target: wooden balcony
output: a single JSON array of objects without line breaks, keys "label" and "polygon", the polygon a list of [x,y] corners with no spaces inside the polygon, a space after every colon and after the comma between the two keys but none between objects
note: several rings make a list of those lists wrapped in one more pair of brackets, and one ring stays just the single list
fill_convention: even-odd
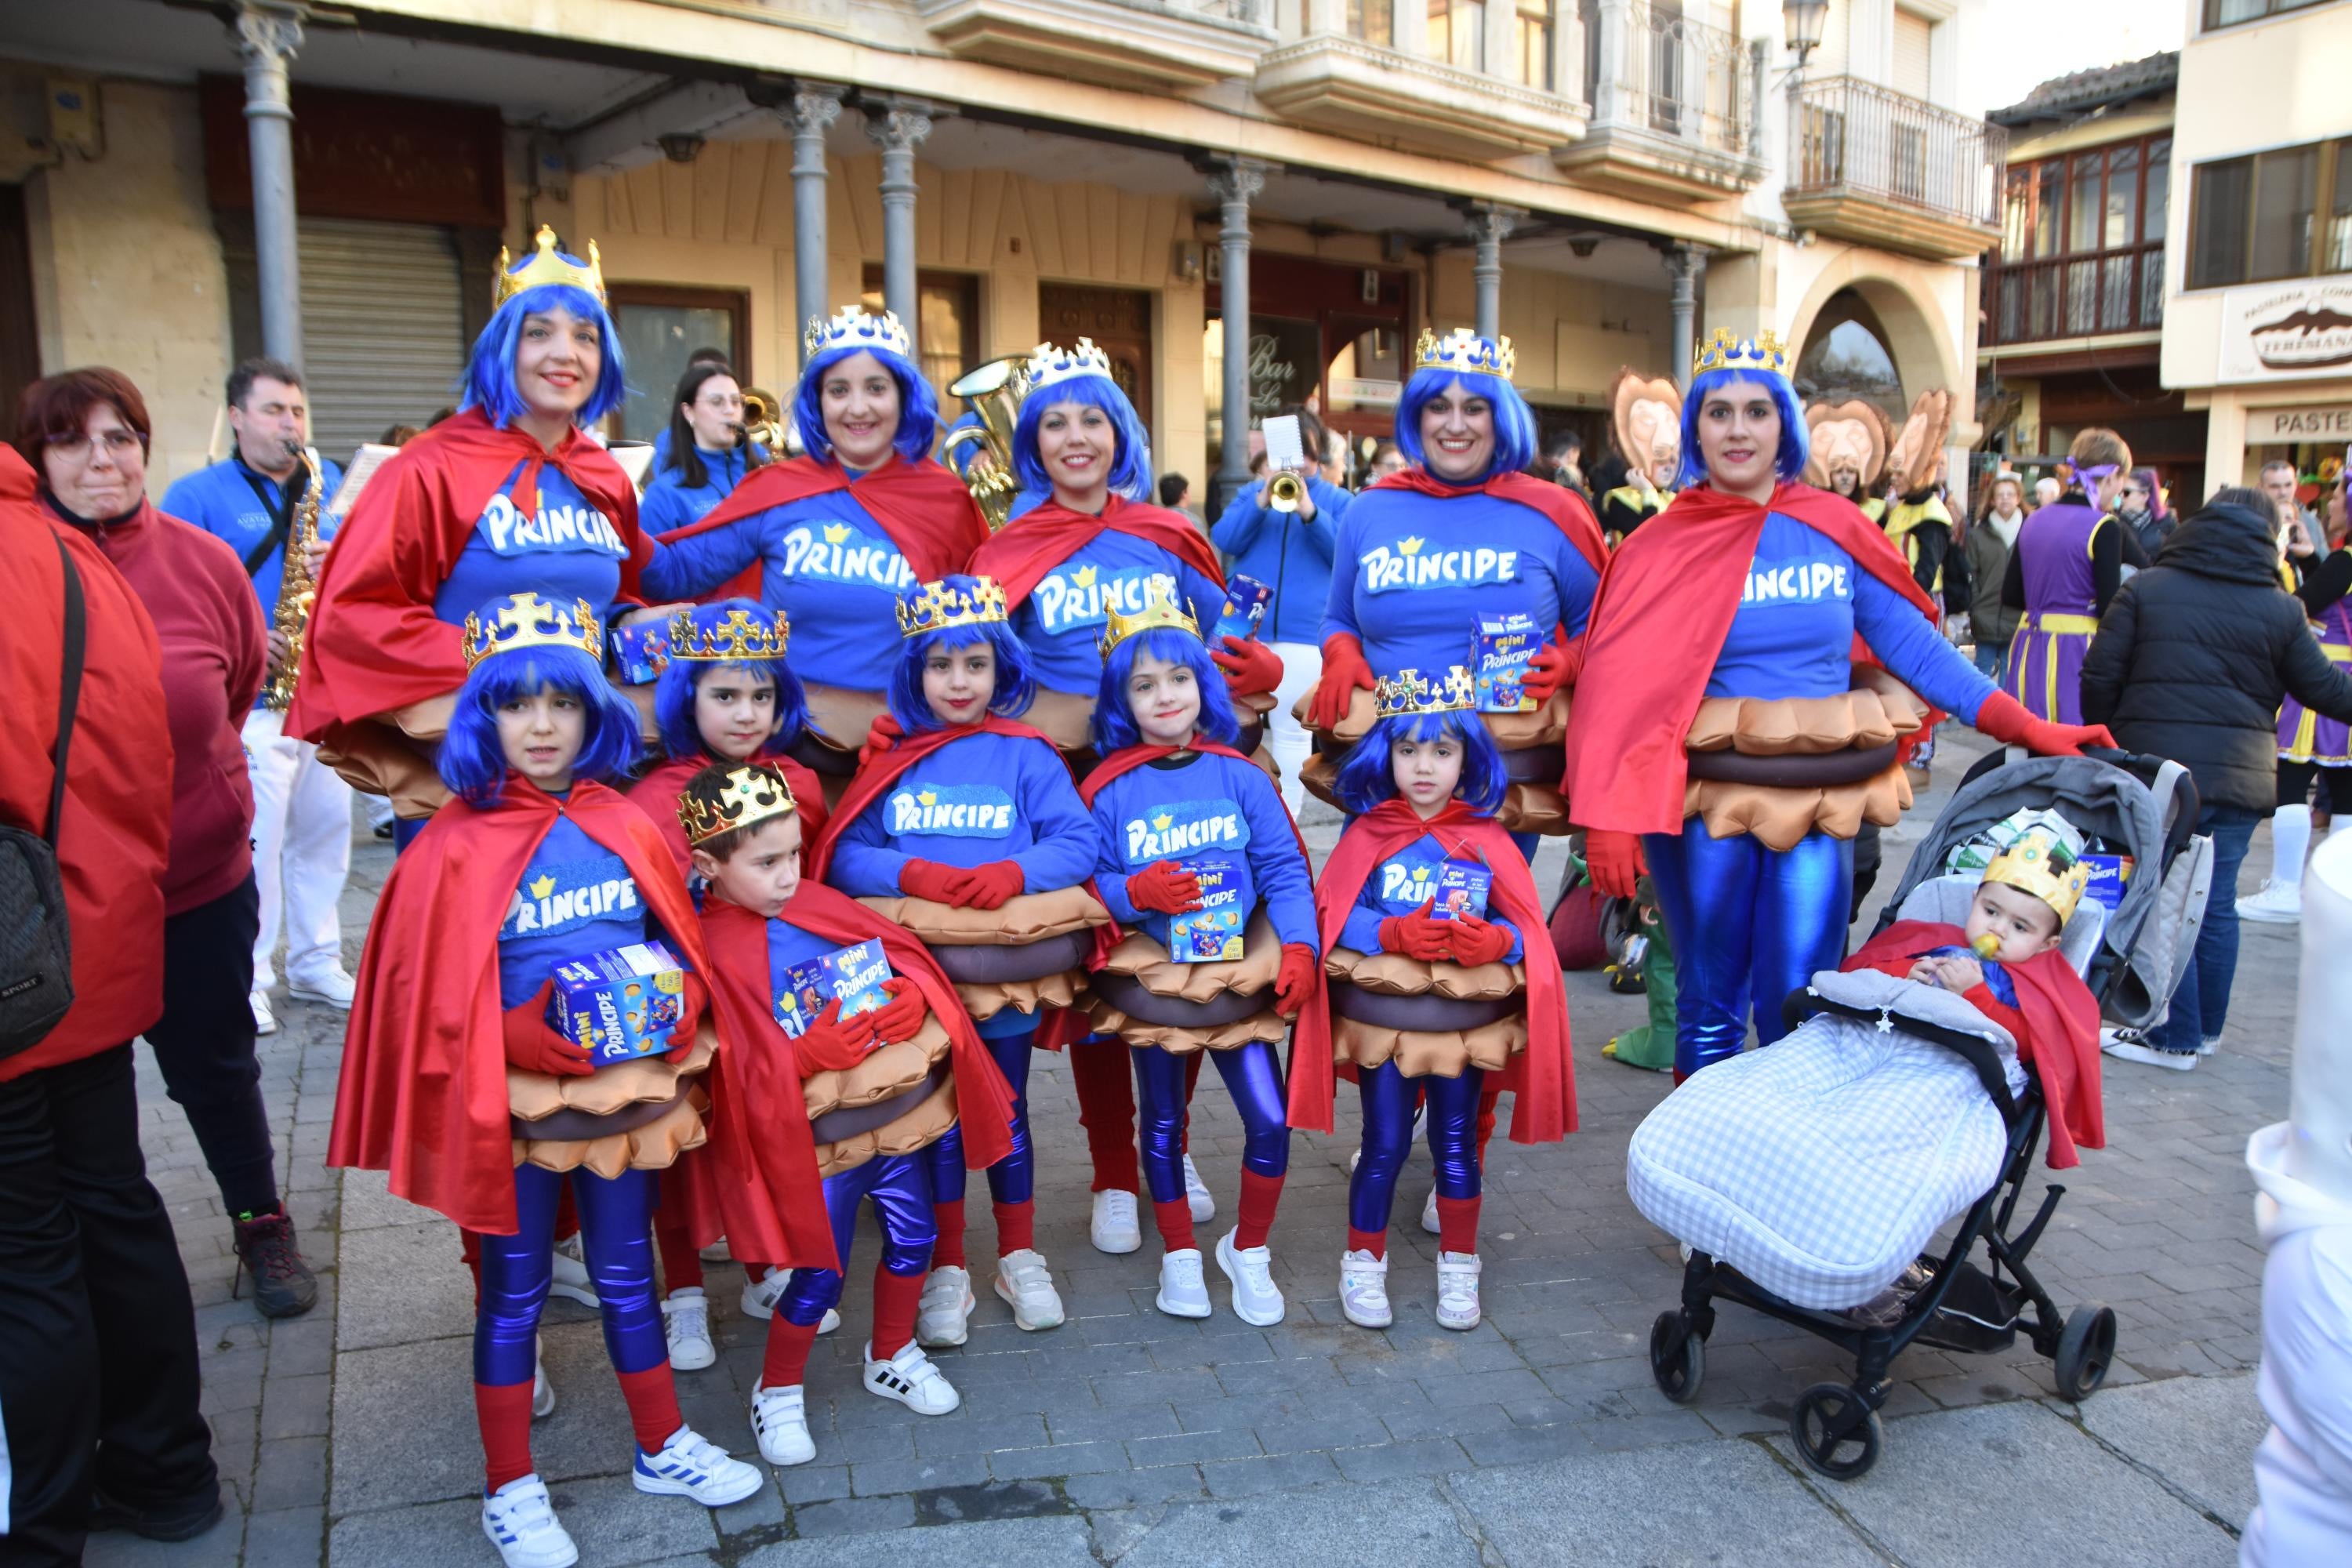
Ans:
[{"label": "wooden balcony", "polygon": [[1997,238],[1997,200],[2006,135],[2002,129],[1857,79],[1839,77],[1804,84],[1799,92],[1800,143],[1797,165],[1782,197],[1789,219],[1797,228],[1939,260],[1978,256]]},{"label": "wooden balcony", "polygon": [[1279,39],[1271,24],[1272,0],[918,0],[918,10],[935,42],[960,58],[1116,86],[1170,91],[1188,90],[1253,74],[1262,55]]}]

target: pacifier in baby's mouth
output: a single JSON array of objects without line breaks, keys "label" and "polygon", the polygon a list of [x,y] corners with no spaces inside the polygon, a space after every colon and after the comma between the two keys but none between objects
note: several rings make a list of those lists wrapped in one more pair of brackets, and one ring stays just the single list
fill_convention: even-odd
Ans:
[{"label": "pacifier in baby's mouth", "polygon": [[1993,960],[2000,951],[2000,942],[1998,936],[1991,932],[1985,932],[1971,940],[1969,946],[1980,960]]}]

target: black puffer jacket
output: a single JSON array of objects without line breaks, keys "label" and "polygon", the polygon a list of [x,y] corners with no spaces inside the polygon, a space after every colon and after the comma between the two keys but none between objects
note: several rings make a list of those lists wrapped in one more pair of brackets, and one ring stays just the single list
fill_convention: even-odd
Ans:
[{"label": "black puffer jacket", "polygon": [[2108,606],[2081,670],[2083,720],[2108,725],[2126,750],[2172,758],[2189,768],[2204,804],[2239,805],[2266,814],[2276,805],[2276,712],[2287,691],[2324,715],[2352,721],[2352,680],[2330,665],[2309,629],[2303,604],[2280,587],[2277,553],[2265,521],[2241,507],[2221,506],[2199,513],[2166,540],[2153,566],[2127,580]]}]

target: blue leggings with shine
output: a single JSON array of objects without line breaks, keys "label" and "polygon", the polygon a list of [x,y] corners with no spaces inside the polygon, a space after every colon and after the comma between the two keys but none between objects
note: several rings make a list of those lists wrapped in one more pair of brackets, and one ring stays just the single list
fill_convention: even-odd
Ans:
[{"label": "blue leggings with shine", "polygon": [[632,1169],[608,1180],[583,1168],[562,1173],[527,1163],[514,1168],[518,1225],[515,1235],[480,1235],[479,1300],[474,1340],[474,1379],[480,1385],[503,1386],[530,1383],[533,1378],[537,1331],[551,1278],[552,1228],[560,1194],[567,1176],[572,1185],[587,1269],[596,1287],[607,1350],[615,1371],[629,1374],[667,1363],[667,1339],[654,1285],[654,1256],[649,1236],[657,1173]]},{"label": "blue leggings with shine", "polygon": [[1360,1154],[1349,1183],[1348,1224],[1355,1230],[1383,1233],[1389,1226],[1396,1184],[1408,1156],[1416,1105],[1425,1089],[1428,1104],[1427,1140],[1434,1165],[1436,1193],[1444,1199],[1477,1198],[1481,1191],[1477,1128],[1483,1084],[1483,1069],[1467,1067],[1458,1078],[1407,1078],[1392,1061],[1358,1072],[1363,1122]]},{"label": "blue leggings with shine", "polygon": [[[1034,1198],[1034,1158],[1030,1129],[1026,1094],[1034,1026],[982,1040],[1012,1090],[1013,1109],[1010,1153],[986,1171],[992,1199],[998,1203],[1026,1203]],[[944,1203],[960,1201],[965,1196],[967,1175],[960,1121],[925,1151],[934,1201]]]},{"label": "blue leggings with shine", "polygon": [[[854,1168],[823,1178],[822,1188],[840,1264],[847,1268],[859,1203],[871,1198],[883,1240],[883,1268],[902,1278],[927,1274],[936,1237],[927,1148],[906,1155],[879,1155]],[[789,1322],[804,1328],[815,1324],[842,1299],[844,1276],[839,1270],[795,1269],[776,1310]]]},{"label": "blue leggings with shine", "polygon": [[[1139,1091],[1142,1172],[1153,1202],[1171,1202],[1185,1196],[1181,1162],[1187,1094],[1186,1058],[1152,1046],[1130,1047]],[[1289,1144],[1283,1073],[1274,1046],[1254,1040],[1231,1049],[1206,1051],[1218,1068],[1245,1127],[1244,1168],[1267,1177],[1286,1174]]]},{"label": "blue leggings with shine", "polygon": [[1751,1007],[1759,1041],[1769,1045],[1783,1035],[1782,1000],[1819,969],[1835,967],[1843,953],[1852,883],[1852,842],[1815,831],[1786,851],[1773,851],[1748,834],[1716,839],[1693,817],[1680,835],[1645,835],[1643,845],[1671,938],[1677,973],[1676,1072],[1684,1076],[1740,1053]]}]

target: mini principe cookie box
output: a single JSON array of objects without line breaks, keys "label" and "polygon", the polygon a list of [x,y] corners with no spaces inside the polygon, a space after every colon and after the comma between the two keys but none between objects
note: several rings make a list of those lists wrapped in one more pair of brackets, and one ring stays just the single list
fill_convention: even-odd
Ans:
[{"label": "mini principe cookie box", "polygon": [[1272,595],[1271,587],[1245,574],[1237,574],[1233,579],[1228,590],[1228,596],[1208,642],[1212,649],[1222,647],[1222,638],[1229,637],[1245,640],[1255,637]]},{"label": "mini principe cookie box", "polygon": [[893,975],[878,939],[869,939],[786,967],[775,1000],[776,1019],[789,1037],[803,1034],[830,1002],[841,1001],[840,1017],[846,1018],[880,1009],[890,1000],[883,986]]},{"label": "mini principe cookie box", "polygon": [[1487,868],[1475,862],[1449,859],[1440,868],[1433,895],[1432,917],[1439,920],[1486,919],[1493,875]]},{"label": "mini principe cookie box", "polygon": [[1481,712],[1532,712],[1538,705],[1523,689],[1525,671],[1544,645],[1543,633],[1531,617],[1518,613],[1497,616],[1480,616],[1476,622],[1474,677],[1476,708]]},{"label": "mini principe cookie box", "polygon": [[622,685],[641,685],[656,680],[669,663],[667,621],[650,620],[613,626],[609,637],[614,678]]},{"label": "mini principe cookie box", "polygon": [[550,965],[555,991],[548,1011],[551,1026],[587,1052],[593,1064],[599,1067],[669,1050],[676,1044],[675,1030],[682,1016],[685,965],[663,942],[651,941],[561,961]]},{"label": "mini principe cookie box", "polygon": [[1250,903],[1247,874],[1240,863],[1216,856],[1182,863],[1200,883],[1199,910],[1170,917],[1169,947],[1171,961],[1181,963],[1234,962],[1242,957],[1244,944],[1244,925]]}]

